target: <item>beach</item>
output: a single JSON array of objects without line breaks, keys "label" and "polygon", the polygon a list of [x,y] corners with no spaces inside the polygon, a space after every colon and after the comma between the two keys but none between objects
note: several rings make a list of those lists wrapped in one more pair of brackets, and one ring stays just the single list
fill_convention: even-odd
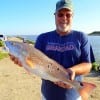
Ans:
[{"label": "beach", "polygon": [[[9,57],[7,57],[0,61],[0,100],[41,100],[40,92],[41,80],[40,78],[34,75],[30,75],[23,67],[20,67],[12,62]],[[98,74],[90,74],[84,77],[84,79],[85,82],[88,82],[96,84],[97,88],[92,92],[89,98],[89,100],[100,100],[100,94],[99,96],[100,90],[100,76],[95,76]]]},{"label": "beach", "polygon": [[26,71],[23,67],[20,67],[13,63],[9,58],[10,57],[6,58],[0,61],[0,100],[40,100],[40,89],[41,79],[38,77],[34,75],[31,75],[28,73]]}]

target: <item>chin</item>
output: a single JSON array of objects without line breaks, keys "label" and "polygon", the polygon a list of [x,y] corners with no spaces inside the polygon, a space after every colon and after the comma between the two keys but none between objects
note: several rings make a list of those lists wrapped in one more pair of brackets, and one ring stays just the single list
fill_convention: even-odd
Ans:
[{"label": "chin", "polygon": [[65,33],[69,31],[69,28],[59,28],[59,31]]}]

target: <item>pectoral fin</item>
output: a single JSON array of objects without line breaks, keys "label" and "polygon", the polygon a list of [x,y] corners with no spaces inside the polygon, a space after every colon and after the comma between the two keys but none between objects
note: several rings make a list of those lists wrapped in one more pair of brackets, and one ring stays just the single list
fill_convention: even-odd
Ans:
[{"label": "pectoral fin", "polygon": [[26,60],[26,63],[29,67],[34,68],[34,67],[36,64],[32,62],[32,60],[31,59],[27,57],[25,60]]}]

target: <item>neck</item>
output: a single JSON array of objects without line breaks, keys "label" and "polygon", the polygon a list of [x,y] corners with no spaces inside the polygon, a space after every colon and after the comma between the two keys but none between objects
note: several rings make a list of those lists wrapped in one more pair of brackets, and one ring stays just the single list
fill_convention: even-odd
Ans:
[{"label": "neck", "polygon": [[58,30],[55,31],[61,36],[63,36],[69,34],[71,30],[65,31],[67,32],[62,32]]}]

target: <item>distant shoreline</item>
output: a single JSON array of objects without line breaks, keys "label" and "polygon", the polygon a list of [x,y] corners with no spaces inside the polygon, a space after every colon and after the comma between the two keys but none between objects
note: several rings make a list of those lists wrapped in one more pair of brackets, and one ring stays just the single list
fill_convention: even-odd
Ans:
[{"label": "distant shoreline", "polygon": [[100,36],[100,35],[96,34],[87,34],[90,36]]},{"label": "distant shoreline", "polygon": [[89,34],[87,35],[92,36],[100,36],[100,31],[95,31]]}]

